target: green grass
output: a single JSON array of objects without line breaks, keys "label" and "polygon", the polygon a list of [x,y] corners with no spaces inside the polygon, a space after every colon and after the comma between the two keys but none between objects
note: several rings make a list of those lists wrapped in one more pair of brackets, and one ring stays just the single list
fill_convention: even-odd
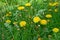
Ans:
[{"label": "green grass", "polygon": [[[0,40],[38,40],[39,37],[42,38],[42,40],[59,40],[60,39],[60,31],[57,33],[52,32],[52,30],[53,28],[59,28],[60,29],[60,1],[59,0],[52,0],[52,2],[55,2],[55,1],[59,3],[59,5],[58,6],[54,6],[54,7],[48,6],[50,2],[50,0],[46,0],[44,1],[44,0],[0,0]],[[50,22],[47,25],[45,25],[44,26],[39,23],[38,23],[37,24],[33,22],[33,17],[38,16],[42,19],[50,20]],[[19,24],[20,21],[25,20],[27,23],[26,27],[20,27]],[[21,11],[17,9],[18,6],[17,5],[21,6],[20,5],[23,5],[25,7],[25,10]],[[31,7],[25,7],[24,5],[28,2],[30,2],[32,4]],[[52,15],[52,18],[48,19],[45,17],[46,14],[51,14]],[[5,22],[7,19],[10,19],[12,22],[10,24],[7,24]],[[8,12],[11,12],[11,16],[9,16],[7,17],[5,16]],[[17,25],[13,25],[13,22],[15,21],[19,23]],[[56,8],[58,9],[58,12],[54,12],[54,9],[56,9]],[[52,9],[52,11],[48,11],[49,9]],[[51,35],[51,37],[48,37],[48,35]],[[29,18],[29,16],[32,18]],[[19,15],[21,15],[20,17]],[[33,8],[30,8],[33,7]],[[43,13],[45,13],[43,14]],[[41,25],[39,26],[39,25]],[[27,10],[27,11],[26,11]],[[32,23],[31,23],[32,22]],[[36,28],[37,27],[37,28]]]}]

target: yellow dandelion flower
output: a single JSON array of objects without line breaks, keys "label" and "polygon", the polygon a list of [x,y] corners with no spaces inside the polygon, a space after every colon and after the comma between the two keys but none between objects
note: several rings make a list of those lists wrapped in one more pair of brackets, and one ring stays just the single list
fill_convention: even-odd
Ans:
[{"label": "yellow dandelion flower", "polygon": [[39,37],[38,40],[42,40],[43,39]]},{"label": "yellow dandelion flower", "polygon": [[33,18],[33,22],[36,23],[38,23],[41,19],[37,16]]},{"label": "yellow dandelion flower", "polygon": [[8,14],[6,14],[6,16],[11,16]]},{"label": "yellow dandelion flower", "polygon": [[11,23],[11,20],[6,20],[6,23]]},{"label": "yellow dandelion flower", "polygon": [[53,10],[56,12],[58,12],[58,9]]},{"label": "yellow dandelion flower", "polygon": [[18,24],[22,27],[26,26],[26,21],[22,21]]},{"label": "yellow dandelion flower", "polygon": [[60,31],[59,30],[58,28],[53,28],[52,31],[56,33]]},{"label": "yellow dandelion flower", "polygon": [[11,12],[10,12],[5,15],[6,16],[11,16]]},{"label": "yellow dandelion flower", "polygon": [[26,3],[25,6],[31,6],[31,3]]},{"label": "yellow dandelion flower", "polygon": [[52,15],[50,14],[48,14],[44,17],[48,18],[52,18]]},{"label": "yellow dandelion flower", "polygon": [[58,5],[58,2],[54,2],[56,3],[53,3],[53,7],[54,6]]},{"label": "yellow dandelion flower", "polygon": [[47,20],[42,20],[41,19],[40,24],[45,25],[47,24]]},{"label": "yellow dandelion flower", "polygon": [[20,6],[19,5],[18,10],[24,10],[25,7],[24,6]]},{"label": "yellow dandelion flower", "polygon": [[11,16],[11,14],[7,13],[6,16]]},{"label": "yellow dandelion flower", "polygon": [[53,3],[49,3],[49,6],[53,6]]},{"label": "yellow dandelion flower", "polygon": [[58,4],[58,2],[53,2],[55,3],[49,3],[50,6],[57,6]]}]

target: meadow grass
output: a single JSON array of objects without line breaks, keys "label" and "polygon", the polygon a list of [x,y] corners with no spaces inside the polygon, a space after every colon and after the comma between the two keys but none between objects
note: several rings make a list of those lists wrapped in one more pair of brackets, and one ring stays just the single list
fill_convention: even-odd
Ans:
[{"label": "meadow grass", "polygon": [[60,0],[0,0],[0,40],[60,40]]}]

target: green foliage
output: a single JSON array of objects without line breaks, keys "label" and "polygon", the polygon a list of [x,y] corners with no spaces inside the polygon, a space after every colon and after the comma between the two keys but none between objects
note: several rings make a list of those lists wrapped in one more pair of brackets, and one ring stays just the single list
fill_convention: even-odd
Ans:
[{"label": "green foliage", "polygon": [[[51,2],[55,2],[55,1],[59,3],[59,5],[57,6],[52,6],[54,7],[49,6],[49,2],[50,4],[51,0],[0,0],[0,40],[38,40],[39,37],[43,39],[41,40],[59,40],[60,38],[60,31],[57,33],[52,32],[52,29],[55,28],[59,28],[60,30],[60,1],[58,0],[54,0]],[[50,22],[46,25],[40,25],[40,23],[35,24],[33,21],[33,17],[36,17],[34,16],[38,16],[42,19],[50,20]],[[20,21],[24,20],[27,22],[27,23],[26,27],[20,27],[19,24]],[[25,10],[23,11],[21,11],[17,9],[18,7],[19,6],[24,6],[25,8]],[[32,4],[31,7],[25,7],[25,5],[28,1],[29,2]],[[44,16],[47,14],[51,14],[52,16],[53,17],[49,19]],[[11,20],[11,24],[6,23],[4,22],[8,19],[10,19]],[[8,13],[11,12],[11,16],[6,16],[8,17],[4,16]],[[19,23],[17,25],[15,25],[13,23],[14,21],[15,23],[15,21]],[[57,8],[58,10],[58,12],[53,11]],[[52,9],[52,11],[49,11],[47,10]],[[48,35],[51,35],[51,37],[48,37]],[[31,18],[29,18],[30,15]],[[32,22],[32,23],[31,24],[31,22]]]}]

